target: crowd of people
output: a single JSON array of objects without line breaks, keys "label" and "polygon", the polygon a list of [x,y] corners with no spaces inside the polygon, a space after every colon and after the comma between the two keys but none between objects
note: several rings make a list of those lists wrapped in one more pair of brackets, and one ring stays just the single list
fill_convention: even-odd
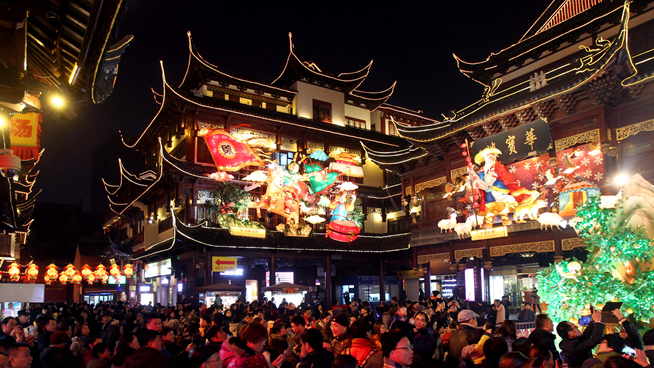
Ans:
[{"label": "crowd of people", "polygon": [[[594,312],[590,323],[584,329],[570,322],[560,322],[555,331],[562,339],[557,347],[553,321],[545,314],[534,315],[535,328],[528,337],[519,337],[516,322],[511,319],[501,300],[489,305],[469,303],[454,296],[446,299],[436,291],[433,296],[420,302],[399,302],[396,298],[373,308],[368,302],[352,301],[346,304],[327,307],[316,300],[296,306],[283,300],[277,305],[274,300],[248,303],[239,300],[226,309],[216,304],[210,307],[184,303],[174,306],[148,306],[117,303],[49,305],[21,310],[16,318],[7,316],[0,323],[0,368],[319,368],[396,368],[413,367],[548,368],[559,367],[578,368],[627,368],[650,367],[648,359],[654,357],[654,330],[647,331],[641,338],[638,329],[617,310],[612,312],[621,324],[621,331],[607,334],[600,312]],[[530,319],[534,312],[528,307],[519,312]]]}]

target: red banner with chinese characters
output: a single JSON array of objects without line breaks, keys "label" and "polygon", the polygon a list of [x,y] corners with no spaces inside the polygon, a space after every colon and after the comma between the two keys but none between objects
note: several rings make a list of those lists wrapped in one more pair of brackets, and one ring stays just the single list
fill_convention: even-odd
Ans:
[{"label": "red banner with chinese characters", "polygon": [[246,166],[265,166],[264,162],[253,152],[249,144],[238,140],[228,133],[222,130],[215,130],[204,136],[204,137],[213,159],[218,169],[222,171],[237,171]]},{"label": "red banner with chinese characters", "polygon": [[42,116],[40,113],[33,112],[33,113],[11,115],[9,122],[11,149],[14,150],[14,154],[24,160],[32,159],[37,157],[40,149],[40,139]]}]

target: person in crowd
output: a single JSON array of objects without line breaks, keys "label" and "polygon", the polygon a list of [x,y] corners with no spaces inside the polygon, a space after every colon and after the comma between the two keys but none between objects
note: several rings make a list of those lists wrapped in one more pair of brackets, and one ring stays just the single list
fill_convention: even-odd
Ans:
[{"label": "person in crowd", "polygon": [[333,338],[330,327],[331,320],[332,316],[329,312],[323,312],[320,316],[319,320],[315,323],[313,327],[321,332],[323,336],[323,340],[330,343]]},{"label": "person in crowd", "polygon": [[512,346],[513,342],[517,339],[517,327],[515,323],[511,320],[504,320],[501,325],[496,331],[493,336],[496,337],[502,338],[506,340],[509,351],[512,351]]},{"label": "person in crowd", "polygon": [[419,355],[422,361],[425,366],[431,366],[434,364],[432,358],[437,346],[437,337],[433,329],[428,326],[429,319],[426,313],[422,312],[419,312],[414,315],[414,327],[412,344],[414,353]]},{"label": "person in crowd", "polygon": [[[217,325],[218,326],[213,326],[205,333],[206,343],[208,345],[215,345],[219,351],[223,343],[227,340],[228,336],[228,328],[225,326],[221,327]],[[286,336],[282,337],[286,340]]]},{"label": "person in crowd", "polygon": [[75,358],[69,349],[66,349],[70,339],[67,333],[62,331],[55,331],[50,337],[50,345],[41,354],[40,360],[42,368],[69,368],[75,366]]},{"label": "person in crowd", "polygon": [[74,356],[78,357],[82,357],[88,348],[89,339],[90,335],[90,330],[87,323],[81,323],[76,325],[74,336],[71,342],[70,349]]},{"label": "person in crowd", "polygon": [[196,348],[190,353],[189,360],[188,368],[222,368],[223,364],[216,346],[212,345],[208,345],[204,346],[200,346]]},{"label": "person in crowd", "polygon": [[506,318],[506,310],[505,304],[500,301],[500,300],[496,299],[494,302],[494,307],[496,311],[496,315],[495,322],[496,325],[502,324]]},{"label": "person in crowd", "polygon": [[372,328],[376,321],[374,317],[372,315],[370,310],[368,306],[364,307],[360,310],[360,318],[366,323],[367,327],[367,329],[372,329]]},{"label": "person in crowd", "polygon": [[380,339],[381,337],[386,331],[385,325],[381,322],[376,322],[373,326],[372,332],[370,336],[370,339],[375,350],[381,351],[381,344]]},{"label": "person in crowd", "polygon": [[449,338],[449,350],[448,359],[460,360],[463,348],[468,345],[468,334],[477,328],[477,318],[480,316],[468,309],[464,309],[459,312],[457,317],[458,323],[458,327]]},{"label": "person in crowd", "polygon": [[161,332],[161,330],[163,326],[161,317],[155,314],[149,314],[146,320],[146,329],[152,331]]},{"label": "person in crowd", "polygon": [[297,368],[329,368],[334,358],[333,354],[323,347],[323,341],[322,334],[315,329],[310,329],[303,332],[300,336],[301,351],[300,358],[300,362]]},{"label": "person in crowd", "polygon": [[350,324],[350,320],[348,316],[344,313],[337,313],[333,318],[331,322],[330,327],[332,333],[334,337],[331,342],[331,346],[334,356],[340,355],[344,352],[348,351],[351,346],[352,342],[352,336],[348,332],[348,328]]},{"label": "person in crowd", "polygon": [[130,356],[132,356],[140,347],[138,338],[132,332],[126,331],[119,339],[116,347],[114,356],[112,357],[111,364],[111,368],[123,368],[125,367]]},{"label": "person in crowd", "polygon": [[505,339],[501,338],[494,337],[488,339],[484,344],[483,349],[485,358],[481,365],[478,366],[481,368],[498,368],[500,359],[504,354],[508,353],[508,347]]},{"label": "person in crowd", "polygon": [[30,353],[30,348],[28,344],[24,343],[14,343],[8,350],[8,366],[11,368],[31,368],[33,359]]},{"label": "person in crowd", "polygon": [[528,356],[535,359],[533,363],[532,368],[554,368],[555,364],[555,360],[553,355],[551,351],[546,347],[542,345],[534,345],[530,350]]},{"label": "person in crowd", "polygon": [[532,291],[531,300],[533,307],[534,312],[538,311],[538,313],[542,313],[541,306],[540,307],[541,300],[540,302],[540,297],[538,294],[538,290],[534,287]]},{"label": "person in crowd", "polygon": [[118,321],[114,322],[112,313],[109,311],[104,311],[101,316],[102,318],[101,335],[102,341],[106,344],[112,349],[114,348],[116,343],[120,336],[120,332],[118,324]]},{"label": "person in crowd", "polygon": [[530,358],[526,356],[520,352],[515,351],[513,352],[508,352],[501,357],[498,364],[499,368],[528,368],[532,367],[535,360],[534,358]]},{"label": "person in crowd", "polygon": [[644,351],[647,357],[650,361],[654,362],[654,329],[650,329],[644,333],[642,338],[644,346]]},{"label": "person in crowd", "polygon": [[343,354],[352,355],[358,362],[359,366],[365,366],[371,356],[376,353],[372,345],[372,343],[367,337],[367,330],[365,321],[356,321],[350,325],[349,332],[352,337],[352,340],[350,349],[343,352]]},{"label": "person in crowd", "polygon": [[357,362],[356,358],[346,355],[341,355],[337,357],[332,361],[331,368],[358,368],[359,366]]},{"label": "person in crowd", "polygon": [[622,357],[622,350],[625,345],[626,341],[617,334],[609,334],[603,336],[601,341],[598,347],[596,357],[585,360],[582,365],[583,368],[604,368],[607,360],[613,357]]},{"label": "person in crowd", "polygon": [[527,337],[520,337],[513,341],[511,348],[512,351],[516,351],[520,352],[525,355],[528,356],[532,346],[532,344]]},{"label": "person in crowd", "polygon": [[414,357],[412,347],[408,338],[400,331],[392,331],[382,335],[381,340],[384,363],[384,368],[405,368],[412,365]]},{"label": "person in crowd", "polygon": [[621,338],[625,339],[628,346],[632,347],[636,349],[643,350],[643,342],[641,338],[637,328],[630,323],[623,315],[619,308],[612,311],[613,315],[618,319],[621,326],[619,333]]},{"label": "person in crowd", "polygon": [[520,312],[518,316],[518,322],[534,322],[536,317],[535,313],[532,309],[532,307],[531,303],[523,303],[523,308]]},{"label": "person in crowd", "polygon": [[111,364],[109,360],[112,355],[112,353],[108,345],[104,344],[105,343],[100,343],[95,345],[92,350],[92,354],[94,359],[90,360],[86,367],[87,368],[110,368]]},{"label": "person in crowd", "polygon": [[391,313],[393,318],[389,325],[388,330],[391,331],[399,330],[408,335],[413,327],[407,322],[407,307],[403,304],[398,303],[392,308]]},{"label": "person in crowd", "polygon": [[595,310],[592,315],[592,320],[582,334],[577,325],[567,321],[560,322],[557,326],[557,333],[562,339],[559,345],[565,360],[570,368],[580,367],[584,361],[592,357],[592,349],[601,342],[602,337],[605,326],[601,321],[601,311]]},{"label": "person in crowd", "polygon": [[552,320],[550,318],[547,314],[539,314],[536,318],[536,329],[533,330],[529,336],[530,342],[534,345],[538,345],[543,346],[551,352],[554,360],[559,361],[559,354],[555,344],[556,336],[552,333],[554,329]]},{"label": "person in crowd", "polygon": [[92,350],[94,346],[98,344],[103,342],[100,336],[96,336],[94,337],[90,337],[89,340],[88,347],[78,359],[78,363],[80,367],[85,368],[89,361],[93,359]]},{"label": "person in crowd", "polygon": [[154,330],[148,330],[142,332],[141,336],[142,340],[145,344],[135,351],[133,355],[129,359],[126,368],[165,368],[170,367],[172,360],[167,354],[163,353],[163,341],[159,332]]},{"label": "person in crowd", "polygon": [[312,312],[310,308],[306,308],[302,313],[302,316],[305,320],[305,325],[307,328],[311,328],[311,326],[315,323],[315,319],[313,318],[312,317]]},{"label": "person in crowd", "polygon": [[482,329],[476,329],[468,334],[467,339],[468,345],[462,349],[461,355],[461,359],[465,361],[467,360],[472,361],[476,365],[481,364],[485,358],[483,351],[483,346],[485,342],[491,336]]},{"label": "person in crowd", "polygon": [[271,367],[278,367],[284,362],[284,355],[280,355],[275,361],[271,362],[270,359],[270,353],[264,350],[268,336],[266,328],[261,323],[248,323],[242,327],[239,333],[239,339],[245,344],[243,357],[245,358],[243,361],[243,368]]},{"label": "person in crowd", "polygon": [[19,327],[23,328],[27,328],[33,325],[30,322],[30,316],[29,312],[23,309],[19,311],[17,316],[18,318],[18,323]]}]

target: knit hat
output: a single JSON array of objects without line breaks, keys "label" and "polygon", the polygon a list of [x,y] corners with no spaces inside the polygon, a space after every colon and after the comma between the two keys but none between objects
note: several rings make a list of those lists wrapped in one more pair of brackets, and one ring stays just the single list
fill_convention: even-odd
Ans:
[{"label": "knit hat", "polygon": [[337,323],[342,326],[347,327],[349,327],[350,323],[350,318],[344,313],[339,313],[335,315],[332,320],[332,323]]},{"label": "knit hat", "polygon": [[458,317],[457,319],[459,323],[468,321],[469,320],[480,317],[479,316],[479,315],[474,312],[473,311],[468,309],[464,309],[459,312]]},{"label": "knit hat", "polygon": [[67,333],[62,331],[58,331],[54,333],[53,333],[50,338],[50,343],[53,345],[57,345],[62,343],[66,343],[69,341],[69,337]]},{"label": "knit hat", "polygon": [[398,343],[405,336],[402,332],[396,331],[398,332],[387,332],[381,335],[380,341],[382,345],[382,349],[384,357],[389,357],[391,352],[393,351]]}]

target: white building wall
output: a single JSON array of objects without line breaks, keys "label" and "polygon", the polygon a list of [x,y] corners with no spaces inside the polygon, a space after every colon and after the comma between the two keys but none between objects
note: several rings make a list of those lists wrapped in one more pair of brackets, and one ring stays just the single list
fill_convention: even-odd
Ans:
[{"label": "white building wall", "polygon": [[[371,126],[370,129],[379,132],[381,132],[381,117],[382,113],[379,109],[370,113],[370,122]],[[374,125],[374,129],[372,129],[372,125]]]},{"label": "white building wall", "polygon": [[387,223],[382,221],[382,217],[380,213],[374,212],[368,214],[367,219],[364,223],[364,228],[366,233],[382,234],[387,232]]},{"label": "white building wall", "polygon": [[366,122],[366,129],[370,129],[371,123],[371,117],[370,110],[363,108],[347,104],[344,104],[344,115],[353,118],[363,120]]},{"label": "white building wall", "polygon": [[313,99],[331,103],[332,107],[332,123],[339,125],[344,125],[345,110],[344,109],[344,93],[303,82],[299,81],[291,85],[290,89],[298,92],[293,103],[297,116],[302,118],[313,119]]},{"label": "white building wall", "polygon": [[363,164],[364,178],[363,177],[364,182],[363,185],[373,187],[383,187],[383,171],[379,168],[377,164],[376,164],[370,160],[366,160],[365,166]]}]

